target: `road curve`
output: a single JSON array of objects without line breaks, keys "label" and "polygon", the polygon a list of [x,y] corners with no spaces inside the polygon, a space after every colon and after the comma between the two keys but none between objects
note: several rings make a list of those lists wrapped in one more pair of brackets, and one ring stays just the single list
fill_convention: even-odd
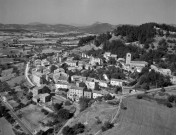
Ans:
[{"label": "road curve", "polygon": [[29,61],[26,65],[25,74],[25,76],[29,83],[33,86],[35,86],[31,81],[28,76],[29,74],[28,75],[29,69]]}]

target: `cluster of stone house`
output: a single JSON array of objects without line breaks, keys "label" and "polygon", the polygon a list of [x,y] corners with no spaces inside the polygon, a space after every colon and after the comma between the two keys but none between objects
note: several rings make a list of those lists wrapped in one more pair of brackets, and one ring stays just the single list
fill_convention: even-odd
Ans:
[{"label": "cluster of stone house", "polygon": [[36,87],[32,89],[33,96],[32,100],[37,103],[45,103],[50,102],[53,95],[52,93],[51,95],[51,90],[46,86],[42,86],[40,87]]},{"label": "cluster of stone house", "polygon": [[105,52],[103,56],[106,60],[110,60],[108,59],[112,58],[114,59],[117,60],[117,55],[115,54],[111,54],[111,52]]}]

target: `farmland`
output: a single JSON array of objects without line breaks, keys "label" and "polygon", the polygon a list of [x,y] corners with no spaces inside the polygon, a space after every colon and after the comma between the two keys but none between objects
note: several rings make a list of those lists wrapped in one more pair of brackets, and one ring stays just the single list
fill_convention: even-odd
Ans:
[{"label": "farmland", "polygon": [[35,129],[33,130],[40,131],[38,130],[43,129],[42,125],[39,123],[42,122],[44,120],[45,120],[49,117],[47,117],[42,113],[40,109],[42,108],[39,107],[34,105],[30,105],[28,106],[25,108],[24,108],[21,110],[23,118],[22,119],[23,122],[29,127],[31,128],[29,129]]}]

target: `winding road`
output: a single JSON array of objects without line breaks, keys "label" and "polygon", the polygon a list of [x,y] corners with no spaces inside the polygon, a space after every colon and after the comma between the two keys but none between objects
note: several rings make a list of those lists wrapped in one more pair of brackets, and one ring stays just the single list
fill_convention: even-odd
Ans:
[{"label": "winding road", "polygon": [[29,63],[30,63],[29,61],[26,65],[25,74],[26,79],[27,79],[31,86],[35,86],[29,78],[29,72],[28,74],[29,70]]}]

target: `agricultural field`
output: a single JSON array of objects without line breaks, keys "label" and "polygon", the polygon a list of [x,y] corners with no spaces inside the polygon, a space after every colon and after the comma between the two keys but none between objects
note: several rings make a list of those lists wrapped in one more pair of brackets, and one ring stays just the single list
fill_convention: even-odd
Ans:
[{"label": "agricultural field", "polygon": [[176,131],[176,109],[174,108],[168,108],[165,106],[156,103],[156,102],[144,100],[142,99],[136,99],[135,97],[131,97],[133,98],[124,99],[123,103],[127,108],[127,110],[121,110],[119,118],[117,122],[118,122],[117,126],[116,126],[110,130],[103,133],[103,135],[118,135],[116,134],[123,135],[175,135]]},{"label": "agricultural field", "polygon": [[12,125],[3,117],[1,118],[0,119],[0,135],[15,135],[14,131],[13,133]]},{"label": "agricultural field", "polygon": [[31,105],[33,104],[30,105],[26,107],[21,110],[20,109],[22,116],[22,121],[29,127],[34,130],[39,131],[40,131],[41,129],[46,130],[44,129],[48,127],[43,127],[41,124],[42,121],[50,120],[50,118],[48,118],[45,114],[41,112],[41,108],[35,105]]}]

